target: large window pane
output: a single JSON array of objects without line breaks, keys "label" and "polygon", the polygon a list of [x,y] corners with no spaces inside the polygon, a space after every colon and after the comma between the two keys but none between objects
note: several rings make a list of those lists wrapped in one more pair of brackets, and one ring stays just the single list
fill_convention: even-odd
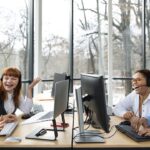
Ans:
[{"label": "large window pane", "polygon": [[22,0],[4,0],[6,1],[0,0],[0,35],[1,33],[0,40],[0,58],[1,62],[0,64],[0,68],[3,68],[7,66],[16,66],[21,69],[23,77],[23,79],[26,79],[26,72],[27,60],[26,56],[27,42],[27,23],[28,19],[27,17],[28,1]]},{"label": "large window pane", "polygon": [[28,15],[28,8],[29,8],[28,4],[28,0],[4,0],[6,1],[0,0],[0,61],[1,59],[0,68],[0,74],[4,67],[13,66],[17,67],[21,70],[22,74],[22,80],[27,80],[28,78],[28,70],[27,51],[27,41]]},{"label": "large window pane", "polygon": [[74,59],[74,73],[75,77],[79,77],[81,72],[92,73],[100,73],[107,72],[107,62],[106,64],[107,56],[106,58],[107,48],[106,46],[107,42],[107,36],[106,36],[108,31],[106,25],[107,21],[108,22],[106,14],[107,7],[103,1],[91,0],[85,1],[87,0],[75,0],[74,7]]},{"label": "large window pane", "polygon": [[[41,68],[39,68],[43,79],[53,79],[53,76],[55,72],[61,73],[64,72],[68,73],[69,72],[68,68],[69,68],[68,64],[69,58],[68,60],[69,52],[69,10],[70,12],[69,3],[70,5],[69,0],[42,0],[42,43],[41,62]],[[50,87],[46,85],[42,88],[44,89],[49,89]]]},{"label": "large window pane", "polygon": [[[142,2],[135,0],[126,1],[122,0],[112,0],[112,16],[113,26],[112,30],[113,36],[112,35],[113,54],[112,59],[113,65],[113,78],[116,80],[113,80],[113,103],[115,103],[131,91],[131,84],[130,79],[132,75],[135,70],[143,68],[144,64],[144,56],[142,46]],[[75,0],[74,11],[75,19],[74,17],[75,40],[74,48],[75,46],[74,55],[74,73],[77,78],[81,72],[104,74],[107,78],[108,72],[108,8],[108,1],[98,0],[92,1],[94,0],[85,1],[87,0]],[[123,78],[129,78],[126,80]]]},{"label": "large window pane", "polygon": [[[113,76],[116,77],[131,77],[135,70],[143,68],[144,65],[143,60],[142,38],[142,5],[141,1],[134,0],[128,1],[116,1],[114,0],[112,5],[113,9]],[[130,92],[131,92],[132,88],[131,87],[131,81],[129,80],[123,80],[120,82],[114,81],[113,91],[114,95],[114,101],[118,100],[117,99],[116,97],[120,95],[124,96]]]}]

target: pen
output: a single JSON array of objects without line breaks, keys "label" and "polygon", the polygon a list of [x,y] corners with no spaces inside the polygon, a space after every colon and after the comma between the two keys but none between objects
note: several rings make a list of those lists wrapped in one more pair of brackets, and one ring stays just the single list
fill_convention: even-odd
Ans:
[{"label": "pen", "polygon": [[36,132],[36,136],[40,136],[45,134],[47,131],[46,129],[41,129],[37,134]]}]

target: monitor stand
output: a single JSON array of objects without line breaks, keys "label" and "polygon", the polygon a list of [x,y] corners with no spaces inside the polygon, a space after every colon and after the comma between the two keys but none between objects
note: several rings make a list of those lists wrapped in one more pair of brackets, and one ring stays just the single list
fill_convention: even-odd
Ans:
[{"label": "monitor stand", "polygon": [[102,138],[99,132],[100,131],[92,130],[87,130],[83,132],[80,132],[76,133],[75,138],[74,139],[76,143],[104,143],[105,141],[103,137]]},{"label": "monitor stand", "polygon": [[83,111],[82,100],[81,91],[81,87],[77,89],[75,89],[76,100],[77,104],[78,120],[79,128],[78,132],[77,130],[74,131],[75,133],[74,139],[76,143],[103,143],[105,142],[103,138],[103,136],[102,138],[99,130],[84,130]]}]

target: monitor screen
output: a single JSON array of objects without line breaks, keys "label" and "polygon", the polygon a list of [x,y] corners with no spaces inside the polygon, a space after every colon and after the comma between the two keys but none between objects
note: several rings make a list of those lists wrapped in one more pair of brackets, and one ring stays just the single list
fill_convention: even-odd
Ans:
[{"label": "monitor screen", "polygon": [[104,131],[108,133],[109,131],[109,117],[107,113],[106,103],[105,92],[105,87],[104,80],[103,76],[99,75],[85,74],[81,74],[81,82],[82,94],[82,98],[83,104],[85,108],[86,114],[89,115],[90,119],[89,117],[90,122],[93,126],[94,127],[99,127],[103,129]]}]

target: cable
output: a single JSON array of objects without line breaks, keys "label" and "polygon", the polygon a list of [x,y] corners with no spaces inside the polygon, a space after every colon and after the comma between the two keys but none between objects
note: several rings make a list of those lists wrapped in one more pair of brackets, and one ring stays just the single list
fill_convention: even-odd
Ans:
[{"label": "cable", "polygon": [[[79,136],[85,137],[83,136],[87,137],[88,136],[95,136],[101,137],[105,139],[111,138],[112,137],[116,134],[117,130],[117,128],[114,133],[111,135],[107,137],[100,135],[105,133],[106,132],[102,132],[100,133],[99,131],[99,134],[88,131],[90,132],[87,131],[89,130],[86,130],[86,134],[83,132],[81,132],[75,135],[73,138],[74,139]],[[111,133],[111,130],[116,126],[115,125],[111,126],[109,133],[110,131]],[[87,134],[89,133],[89,135]],[[76,126],[76,128],[77,128],[77,127]],[[75,129],[75,128],[74,127],[74,129]]]},{"label": "cable", "polygon": [[[111,135],[107,137],[102,137],[105,139],[107,139],[112,137],[116,134],[117,130],[117,128],[114,133]],[[111,125],[110,131],[110,133],[113,128],[114,127],[116,126],[114,124],[112,127]]]}]

